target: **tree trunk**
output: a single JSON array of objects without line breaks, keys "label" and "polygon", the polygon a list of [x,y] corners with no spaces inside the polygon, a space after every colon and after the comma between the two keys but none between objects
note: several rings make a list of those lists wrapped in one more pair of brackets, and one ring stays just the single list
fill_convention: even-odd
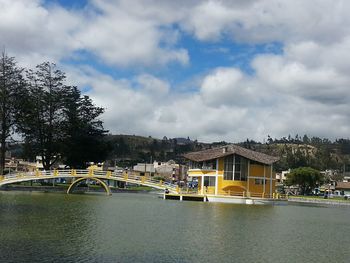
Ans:
[{"label": "tree trunk", "polygon": [[6,140],[3,135],[2,137],[1,135],[1,140],[0,144],[1,142],[0,151],[0,175],[4,175],[5,166],[5,162],[6,146]]},{"label": "tree trunk", "polygon": [[6,126],[4,122],[5,120],[3,119],[1,134],[0,143],[1,143],[0,148],[0,175],[4,175],[5,165],[6,146]]}]

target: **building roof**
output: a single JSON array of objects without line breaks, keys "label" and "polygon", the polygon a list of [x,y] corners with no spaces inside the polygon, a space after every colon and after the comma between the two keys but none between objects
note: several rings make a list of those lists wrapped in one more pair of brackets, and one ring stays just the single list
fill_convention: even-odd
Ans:
[{"label": "building roof", "polygon": [[251,160],[265,164],[271,164],[279,160],[279,158],[262,153],[254,151],[239,146],[232,144],[224,146],[201,151],[193,152],[188,153],[183,156],[190,160],[198,162],[210,160],[230,155],[235,154],[239,155]]},{"label": "building roof", "polygon": [[337,189],[350,190],[350,182],[338,182],[337,181],[336,186],[335,188]]}]

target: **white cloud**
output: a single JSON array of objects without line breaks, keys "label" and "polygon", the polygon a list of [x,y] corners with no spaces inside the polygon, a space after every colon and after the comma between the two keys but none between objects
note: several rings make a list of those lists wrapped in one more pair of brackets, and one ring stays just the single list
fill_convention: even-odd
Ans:
[{"label": "white cloud", "polygon": [[[79,56],[80,51],[93,54],[98,62],[111,70],[132,69],[133,75],[127,79],[112,77],[93,68],[93,65],[72,67],[64,65],[70,80],[82,87],[91,87],[88,93],[97,104],[107,109],[103,117],[106,126],[111,132],[150,135],[158,137],[167,136],[184,136],[209,141],[217,140],[238,141],[247,138],[262,139],[269,134],[274,137],[285,136],[289,134],[307,134],[329,137],[349,137],[350,127],[350,78],[348,73],[350,69],[350,16],[346,13],[350,8],[350,2],[345,0],[303,1],[260,0],[222,1],[177,1],[139,0],[131,1],[93,0],[83,9],[66,9],[57,5],[43,6],[40,0],[0,0],[0,43],[24,65],[32,65],[46,60],[61,61],[72,56]],[[275,55],[267,54],[254,56],[251,65],[255,73],[249,76],[237,68],[229,66],[205,69],[200,74],[204,75],[191,92],[181,92],[158,74],[157,69],[173,62],[190,67],[190,57],[185,42],[180,41],[183,36],[195,38],[204,45],[208,42],[232,41],[253,45],[257,43],[281,43],[284,53]]]},{"label": "white cloud", "polygon": [[288,42],[296,42],[306,40],[311,40],[324,43],[331,43],[336,42],[349,32],[350,17],[346,14],[350,7],[350,3],[345,0],[304,1],[302,0],[288,1],[274,0],[228,1],[206,1],[194,6],[190,16],[184,18],[184,27],[188,30],[192,31],[199,39],[206,40],[218,40],[224,35],[228,36],[237,41],[255,43],[264,43],[273,41]]},{"label": "white cloud", "polygon": [[[52,60],[57,61],[63,58],[73,56],[75,52],[83,50],[94,54],[101,62],[116,66],[140,66],[163,65],[173,61],[186,65],[189,61],[188,52],[183,48],[175,48],[177,37],[177,32],[166,28],[169,24],[163,21],[166,16],[155,18],[152,11],[148,17],[128,9],[129,6],[122,2],[94,1],[83,10],[69,10],[57,5],[42,6],[42,0],[16,0],[12,1],[0,0],[1,19],[0,24],[1,45],[5,46],[8,51],[14,53],[23,64],[28,65],[36,64],[46,60]],[[135,2],[135,6],[143,7]]]},{"label": "white cloud", "polygon": [[127,66],[138,64],[149,65],[165,64],[171,61],[177,61],[183,64],[188,64],[188,55],[186,49],[175,49],[170,46],[166,47],[160,47],[160,43],[169,35],[168,31],[159,29],[160,23],[150,18],[141,18],[136,16],[124,9],[121,9],[120,6],[108,5],[108,9],[106,7],[101,10],[102,14],[98,13],[91,20],[86,22],[85,28],[77,34],[77,38],[81,41],[84,48],[91,51],[104,61],[112,65]]},{"label": "white cloud", "polygon": [[158,97],[165,95],[169,92],[170,87],[169,83],[168,83],[153,76],[148,74],[144,74],[142,75],[138,75],[136,79],[139,84],[143,89],[145,92],[149,93],[153,96]]},{"label": "white cloud", "polygon": [[20,0],[8,1],[4,0],[0,0],[1,19],[0,20],[0,34],[1,36],[0,45],[6,48],[11,53],[15,54],[17,59],[23,64],[27,66],[31,66],[39,63],[45,60],[58,60],[65,56],[80,46],[78,41],[72,37],[72,32],[79,29],[81,21],[80,19],[59,6],[53,6],[50,11],[41,6],[41,1],[37,0],[30,0],[26,1]]}]

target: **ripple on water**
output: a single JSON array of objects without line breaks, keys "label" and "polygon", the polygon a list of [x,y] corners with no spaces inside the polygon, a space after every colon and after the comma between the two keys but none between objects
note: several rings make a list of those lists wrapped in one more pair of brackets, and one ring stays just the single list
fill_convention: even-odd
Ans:
[{"label": "ripple on water", "polygon": [[[14,193],[0,193],[0,262],[283,262],[347,262],[350,254],[347,248],[350,241],[350,228],[348,221],[350,209],[341,207],[333,208],[293,206],[253,206],[172,201],[159,199],[156,195],[122,193],[107,197],[103,195],[81,195]],[[330,251],[341,251],[341,253],[330,253]]]}]

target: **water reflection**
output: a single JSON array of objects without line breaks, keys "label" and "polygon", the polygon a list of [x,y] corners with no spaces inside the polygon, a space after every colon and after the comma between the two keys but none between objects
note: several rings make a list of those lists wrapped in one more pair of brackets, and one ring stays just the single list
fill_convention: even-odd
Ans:
[{"label": "water reflection", "polygon": [[[282,262],[313,262],[314,258],[318,258],[318,262],[342,262],[350,256],[346,248],[350,241],[350,236],[342,234],[350,231],[348,220],[350,213],[348,208],[321,208],[294,206],[253,206],[172,201],[159,199],[156,195],[122,193],[107,197],[103,195],[77,195],[21,193],[8,192],[0,194],[0,262]],[[343,251],[334,255],[326,252],[330,250]]]}]

